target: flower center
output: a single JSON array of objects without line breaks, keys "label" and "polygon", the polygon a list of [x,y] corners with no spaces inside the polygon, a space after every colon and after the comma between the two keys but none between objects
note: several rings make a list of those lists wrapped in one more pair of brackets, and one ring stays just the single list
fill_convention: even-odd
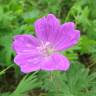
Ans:
[{"label": "flower center", "polygon": [[38,47],[37,48],[42,55],[44,56],[48,56],[53,53],[54,53],[54,49],[50,43],[51,42],[47,42],[45,43],[41,42],[41,45]]}]

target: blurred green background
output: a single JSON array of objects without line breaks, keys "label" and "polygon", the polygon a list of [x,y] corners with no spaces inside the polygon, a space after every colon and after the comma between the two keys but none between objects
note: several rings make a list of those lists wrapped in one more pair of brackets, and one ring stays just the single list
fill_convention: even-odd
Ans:
[{"label": "blurred green background", "polygon": [[[0,0],[0,96],[7,96],[12,93],[13,95],[9,95],[11,96],[96,96],[96,0]],[[81,32],[81,36],[80,40],[78,44],[72,48],[69,49],[65,52],[64,53],[69,59],[72,64],[70,69],[69,71],[64,73],[60,72],[46,73],[48,72],[37,72],[34,77],[34,72],[30,74],[29,75],[28,77],[24,77],[26,75],[22,73],[21,73],[19,68],[13,61],[15,54],[12,50],[11,46],[13,38],[16,34],[34,34],[34,22],[39,18],[48,14],[48,13],[52,13],[58,17],[62,23],[70,21],[72,21],[76,23],[76,28],[80,30]],[[48,79],[51,75],[53,77],[52,81],[48,81],[50,80]],[[54,80],[56,80],[56,84],[53,84]],[[58,82],[61,86],[58,87]],[[59,91],[55,88],[59,88],[60,90]],[[23,77],[26,79],[22,80],[21,80]],[[35,86],[30,86],[30,84],[34,85]],[[35,83],[34,79],[37,79]],[[41,84],[37,84],[41,82],[43,83]],[[32,79],[33,81],[29,81]],[[21,85],[21,81],[23,82]],[[17,85],[19,86],[17,89]],[[21,89],[24,91],[20,91]],[[16,92],[13,91],[16,90]],[[20,92],[18,92],[19,89]],[[28,79],[31,78],[30,80]],[[91,82],[90,84],[88,83]],[[28,91],[31,90],[30,92]],[[27,95],[24,94],[26,93]]]}]

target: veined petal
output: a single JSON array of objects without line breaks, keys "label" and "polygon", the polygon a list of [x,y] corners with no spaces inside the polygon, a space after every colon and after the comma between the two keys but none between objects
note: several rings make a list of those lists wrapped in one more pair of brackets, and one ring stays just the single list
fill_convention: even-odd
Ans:
[{"label": "veined petal", "polygon": [[26,35],[16,35],[14,38],[14,40],[12,46],[13,50],[15,50],[17,54],[22,53],[32,53],[36,52],[36,46],[40,45],[39,44],[39,41],[34,37],[32,35],[28,35],[24,34]]},{"label": "veined petal", "polygon": [[65,56],[58,54],[54,54],[52,55],[48,58],[45,59],[42,64],[41,69],[44,70],[50,71],[57,70],[67,71],[69,68],[70,64],[68,60]]},{"label": "veined petal", "polygon": [[37,37],[41,40],[46,41],[44,42],[48,41],[53,42],[55,39],[55,35],[57,35],[57,33],[60,27],[60,23],[58,19],[53,15],[52,14],[48,14],[48,16],[43,17],[35,22],[35,29]]},{"label": "veined petal", "polygon": [[[71,47],[77,43],[80,37],[80,31],[79,30],[75,30],[75,24],[73,22],[70,22],[66,23],[61,26],[60,33],[59,33],[57,38],[56,39],[55,46],[56,50],[59,50],[57,51],[62,50],[60,51],[65,50],[66,50],[66,49]],[[61,36],[60,37],[60,35],[61,35]]]},{"label": "veined petal", "polygon": [[20,54],[16,55],[16,56],[14,60],[15,63],[19,66],[20,66],[21,71],[24,73],[28,73],[34,71],[40,70],[40,65],[42,61],[42,57],[40,55],[36,54]]}]

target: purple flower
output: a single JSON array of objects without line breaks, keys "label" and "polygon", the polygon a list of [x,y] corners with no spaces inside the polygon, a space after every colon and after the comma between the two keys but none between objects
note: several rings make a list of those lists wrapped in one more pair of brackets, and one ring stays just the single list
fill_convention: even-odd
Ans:
[{"label": "purple flower", "polygon": [[34,71],[41,70],[51,71],[56,70],[60,70],[65,71],[69,69],[70,63],[66,57],[60,54],[60,52],[65,50],[71,47],[77,43],[80,37],[80,31],[75,29],[75,24],[72,22],[68,22],[61,25],[60,24],[59,20],[53,15],[52,14],[48,14],[48,16],[45,16],[40,19],[38,19],[35,23],[35,25],[36,37],[35,37],[31,35],[23,34],[25,35],[18,35],[14,37],[14,40],[12,46],[13,46],[13,50],[15,50],[17,54],[14,60],[15,63],[20,66],[22,72],[27,73]]}]

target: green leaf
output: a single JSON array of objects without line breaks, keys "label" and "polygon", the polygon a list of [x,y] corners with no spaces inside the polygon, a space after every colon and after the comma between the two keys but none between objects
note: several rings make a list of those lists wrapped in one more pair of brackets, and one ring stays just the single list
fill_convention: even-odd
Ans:
[{"label": "green leaf", "polygon": [[34,73],[30,75],[27,75],[23,78],[19,84],[16,89],[10,96],[26,96],[24,95],[28,93],[27,92],[35,88],[36,88],[40,87],[41,83],[42,82],[38,82],[36,75],[37,72]]}]

